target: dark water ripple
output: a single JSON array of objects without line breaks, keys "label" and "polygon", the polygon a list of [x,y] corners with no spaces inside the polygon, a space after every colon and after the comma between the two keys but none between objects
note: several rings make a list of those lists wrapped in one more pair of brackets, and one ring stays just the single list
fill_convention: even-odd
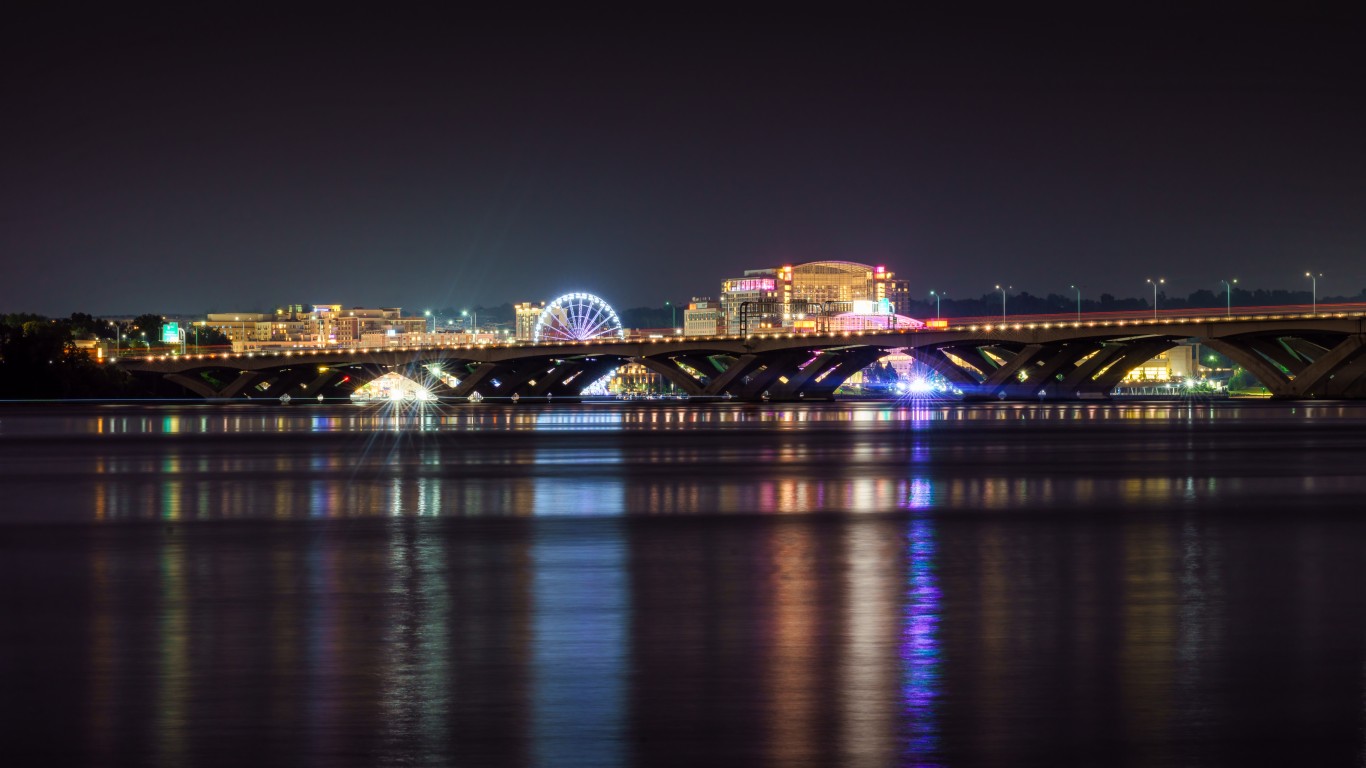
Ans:
[{"label": "dark water ripple", "polygon": [[0,708],[6,765],[848,766],[1361,764],[1366,744],[1366,405],[1189,402],[1067,405],[848,404],[817,406],[694,405],[437,408],[150,406],[0,408]]}]

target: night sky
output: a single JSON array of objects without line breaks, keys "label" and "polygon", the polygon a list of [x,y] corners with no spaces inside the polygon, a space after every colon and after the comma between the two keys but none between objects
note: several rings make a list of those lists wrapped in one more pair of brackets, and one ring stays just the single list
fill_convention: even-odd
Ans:
[{"label": "night sky", "polygon": [[1305,270],[1320,272],[1319,295],[1351,295],[1366,288],[1366,29],[1361,17],[1188,15],[1138,12],[1128,17],[975,14],[907,17],[841,4],[821,15],[677,5],[673,17],[579,8],[573,14],[435,15],[385,4],[344,11],[219,3],[178,12],[124,7],[93,16],[77,10],[8,16],[1,26],[0,311],[123,313],[251,310],[298,302],[426,308],[492,305],[587,289],[624,308],[718,294],[720,280],[751,268],[830,258],[886,264],[920,293],[978,298],[1002,282],[1031,293],[1147,295],[1146,277],[1166,276],[1171,295],[1183,295],[1236,275],[1245,287],[1308,289]]}]

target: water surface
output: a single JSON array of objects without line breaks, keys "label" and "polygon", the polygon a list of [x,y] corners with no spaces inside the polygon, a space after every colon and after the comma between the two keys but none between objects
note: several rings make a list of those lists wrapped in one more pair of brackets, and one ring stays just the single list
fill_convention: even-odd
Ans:
[{"label": "water surface", "polygon": [[1196,402],[963,405],[931,402],[777,405],[710,404],[403,407],[212,405],[0,408],[0,650],[8,763],[119,765],[1108,765],[1361,764],[1366,737],[1366,520],[1363,512],[1366,405]]}]

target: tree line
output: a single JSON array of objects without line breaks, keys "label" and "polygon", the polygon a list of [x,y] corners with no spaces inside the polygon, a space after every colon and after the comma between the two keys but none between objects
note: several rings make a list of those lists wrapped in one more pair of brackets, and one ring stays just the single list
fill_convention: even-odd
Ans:
[{"label": "tree line", "polygon": [[[127,373],[112,366],[99,364],[87,351],[78,348],[77,340],[105,340],[128,349],[135,345],[145,345],[150,351],[160,348],[160,330],[165,317],[147,312],[128,321],[102,319],[87,313],[76,312],[65,318],[52,318],[30,313],[0,314],[0,399],[48,399],[138,397],[146,394]],[[200,328],[198,341],[203,345],[227,345],[228,339],[216,330]]]}]

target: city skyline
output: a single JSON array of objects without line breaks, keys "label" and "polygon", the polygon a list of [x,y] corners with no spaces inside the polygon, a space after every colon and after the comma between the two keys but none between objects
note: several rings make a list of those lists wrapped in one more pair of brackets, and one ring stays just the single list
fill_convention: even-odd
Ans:
[{"label": "city skyline", "polygon": [[9,217],[0,239],[8,267],[0,292],[0,311],[123,313],[273,305],[280,296],[365,296],[367,305],[423,308],[511,302],[587,289],[626,307],[710,295],[734,268],[834,259],[887,264],[918,293],[987,294],[997,282],[1040,295],[1084,284],[1092,294],[1143,295],[1145,277],[1164,275],[1172,291],[1216,290],[1228,276],[1268,289],[1303,290],[1304,272],[1324,273],[1320,293],[1351,296],[1366,286],[1366,230],[1357,213],[1366,197],[1366,87],[1358,80],[1360,19],[1308,12],[1274,15],[1137,12],[1123,19],[1094,15],[921,15],[911,24],[805,16],[654,19],[592,9],[527,18],[487,13],[451,18],[414,12],[236,13],[209,20],[152,12],[20,16],[5,54],[4,96],[12,111],[0,196]]}]

